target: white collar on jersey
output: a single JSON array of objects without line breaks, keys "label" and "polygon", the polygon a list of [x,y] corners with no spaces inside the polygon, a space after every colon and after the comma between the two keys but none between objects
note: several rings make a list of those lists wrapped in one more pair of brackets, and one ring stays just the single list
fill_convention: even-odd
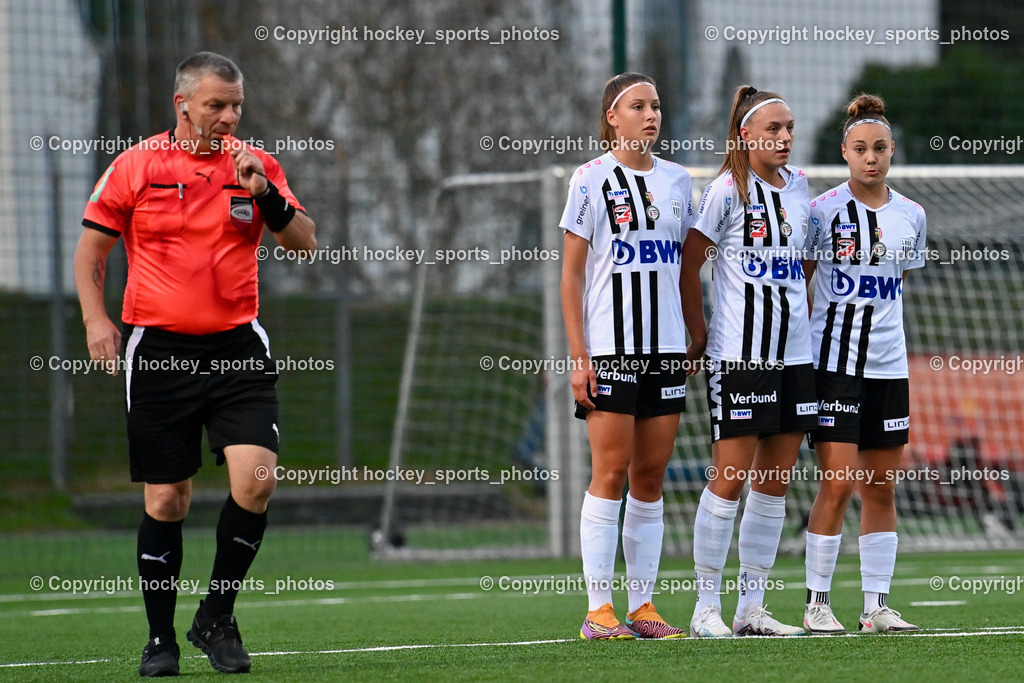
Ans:
[{"label": "white collar on jersey", "polygon": [[756,180],[765,184],[777,190],[781,189],[783,191],[789,188],[796,176],[796,174],[786,166],[782,166],[780,170],[784,177],[786,182],[783,188],[776,188],[768,181],[761,177],[751,168],[749,172],[750,176]]}]

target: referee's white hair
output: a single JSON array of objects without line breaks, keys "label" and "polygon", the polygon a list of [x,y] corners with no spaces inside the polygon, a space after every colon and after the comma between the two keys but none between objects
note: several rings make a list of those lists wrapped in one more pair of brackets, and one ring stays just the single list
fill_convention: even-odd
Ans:
[{"label": "referee's white hair", "polygon": [[201,79],[208,75],[214,75],[225,81],[235,83],[243,83],[243,75],[237,65],[230,59],[214,52],[204,51],[192,55],[179,64],[176,70],[174,86],[174,92],[188,98],[195,94]]}]

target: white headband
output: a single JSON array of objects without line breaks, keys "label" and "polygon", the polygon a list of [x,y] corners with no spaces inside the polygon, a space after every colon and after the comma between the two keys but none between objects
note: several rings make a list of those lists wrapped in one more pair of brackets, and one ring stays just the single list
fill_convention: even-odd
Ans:
[{"label": "white headband", "polygon": [[609,108],[609,111],[614,109],[616,105],[619,100],[625,93],[634,88],[643,85],[648,85],[655,88],[654,84],[648,81],[639,81],[624,88],[613,100]]},{"label": "white headband", "polygon": [[845,130],[843,140],[845,140],[852,128],[865,123],[870,123],[879,124],[885,127],[891,135],[892,133],[890,126],[885,122],[881,120],[873,118],[864,118],[854,122]]},{"label": "white headband", "polygon": [[754,106],[745,114],[740,123],[740,128],[744,127],[750,118],[756,111],[762,107],[772,103],[779,103],[786,104],[785,101],[780,98],[771,98],[763,101]]}]

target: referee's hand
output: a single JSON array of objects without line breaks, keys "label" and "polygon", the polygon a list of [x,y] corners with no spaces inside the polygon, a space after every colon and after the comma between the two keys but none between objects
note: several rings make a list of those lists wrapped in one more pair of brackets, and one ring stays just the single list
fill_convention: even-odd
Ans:
[{"label": "referee's hand", "polygon": [[[588,409],[594,409],[595,405],[589,397],[597,395],[597,382],[596,373],[589,359],[590,358],[583,358],[580,363],[583,367],[576,366],[572,371],[571,382],[574,398],[579,404]],[[588,387],[590,392],[588,397]]]},{"label": "referee's hand", "polygon": [[235,168],[236,182],[253,196],[262,195],[267,189],[267,181],[263,164],[255,155],[245,148],[235,147],[230,152]]},{"label": "referee's hand", "polygon": [[121,341],[121,333],[109,318],[104,318],[86,325],[87,342],[91,360],[102,363],[109,374],[116,377],[119,373],[117,359]]}]

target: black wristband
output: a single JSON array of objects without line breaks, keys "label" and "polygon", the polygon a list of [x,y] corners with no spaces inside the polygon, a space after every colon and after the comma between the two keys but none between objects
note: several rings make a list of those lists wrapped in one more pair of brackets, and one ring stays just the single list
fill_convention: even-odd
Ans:
[{"label": "black wristband", "polygon": [[280,232],[290,223],[296,212],[296,208],[289,203],[279,192],[275,185],[267,178],[267,190],[259,196],[254,196],[254,200],[260,211],[267,228],[272,232]]}]

